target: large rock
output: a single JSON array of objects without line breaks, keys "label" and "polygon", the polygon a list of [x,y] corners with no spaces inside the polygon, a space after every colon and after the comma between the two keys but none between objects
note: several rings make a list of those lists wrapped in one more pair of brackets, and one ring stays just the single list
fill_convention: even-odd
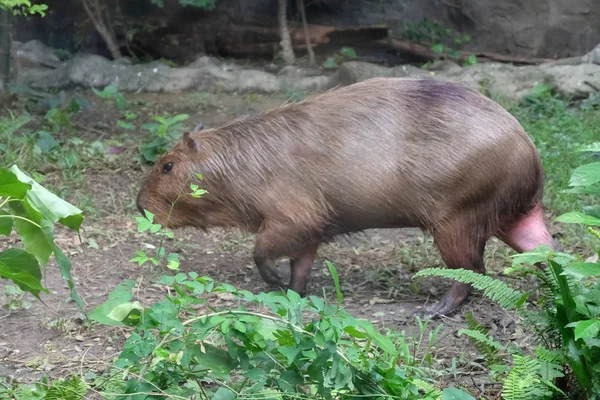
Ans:
[{"label": "large rock", "polygon": [[485,89],[491,93],[511,99],[519,99],[529,93],[534,86],[541,84],[551,84],[563,95],[575,98],[585,98],[594,93],[600,88],[600,65],[591,64],[544,66],[526,66],[516,67],[508,64],[494,63],[477,64],[469,67],[459,68],[449,65],[436,71],[428,71],[408,66],[401,66],[389,68],[362,62],[347,62],[342,65],[338,72],[340,83],[346,85],[367,79],[380,76],[391,77],[413,77],[446,80],[459,82],[478,90]]},{"label": "large rock", "polygon": [[48,68],[52,69],[58,67],[60,63],[59,58],[54,53],[52,49],[46,46],[38,40],[32,40],[23,44],[19,42],[13,42],[12,51],[12,56],[15,63],[18,67],[43,69]]},{"label": "large rock", "polygon": [[279,76],[259,70],[245,69],[235,65],[223,63],[209,57],[203,57],[184,68],[172,68],[160,62],[138,65],[129,65],[119,62],[113,62],[103,57],[95,55],[82,55],[70,60],[54,70],[48,71],[28,70],[21,73],[19,81],[35,88],[44,89],[50,87],[66,88],[75,86],[100,88],[111,85],[122,91],[175,92],[192,90],[213,92],[219,90],[227,92],[252,92],[273,93],[285,89],[323,90],[333,86],[334,80],[329,76],[297,76],[289,75]]}]

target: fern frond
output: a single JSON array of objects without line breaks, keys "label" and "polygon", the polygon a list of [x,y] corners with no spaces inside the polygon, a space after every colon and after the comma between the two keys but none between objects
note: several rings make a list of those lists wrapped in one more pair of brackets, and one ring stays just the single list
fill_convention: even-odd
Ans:
[{"label": "fern frond", "polygon": [[74,376],[70,378],[53,382],[52,386],[48,390],[44,398],[48,400],[82,400],[86,396],[88,389],[87,384],[77,376]]},{"label": "fern frond", "polygon": [[[496,345],[489,345],[488,340],[493,340],[493,338],[489,336],[487,328],[481,324],[477,322],[471,313],[466,314],[466,319],[469,329],[470,330],[463,330],[462,334],[464,334],[470,338],[478,351],[484,358],[488,366],[502,363],[503,359],[502,357],[498,356],[499,350],[498,345],[503,346],[499,343],[495,342]],[[484,341],[479,340],[471,335],[475,332],[480,332],[487,339]]]},{"label": "fern frond", "polygon": [[493,337],[487,335],[477,330],[465,329],[460,329],[458,332],[458,336],[464,335],[475,341],[484,345],[492,349],[497,353],[499,350],[508,351],[506,347],[499,342],[493,339]]},{"label": "fern frond", "polygon": [[566,361],[564,353],[558,350],[549,350],[540,345],[535,349],[535,354],[538,359],[540,364],[539,373],[543,380],[550,387],[560,391],[560,390],[551,383],[557,378],[564,376],[564,369],[563,365]]},{"label": "fern frond", "polygon": [[482,291],[484,296],[498,303],[502,308],[507,309],[519,308],[522,306],[529,294],[511,288],[504,282],[485,275],[480,274],[470,270],[460,269],[427,268],[416,273],[413,277],[421,277],[432,276],[448,278],[464,283],[470,284],[475,288]]},{"label": "fern frond", "polygon": [[508,375],[503,385],[502,398],[506,400],[517,400],[540,399],[550,398],[552,392],[547,389],[547,385],[544,383],[539,375],[539,360],[525,356],[513,355],[513,359],[514,367]]}]

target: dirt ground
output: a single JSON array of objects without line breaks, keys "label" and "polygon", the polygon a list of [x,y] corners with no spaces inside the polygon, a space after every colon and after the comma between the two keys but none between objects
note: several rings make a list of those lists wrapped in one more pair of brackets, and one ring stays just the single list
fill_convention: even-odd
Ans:
[{"label": "dirt ground", "polygon": [[[323,261],[329,259],[338,269],[346,307],[354,316],[368,319],[380,326],[413,332],[415,325],[409,317],[414,310],[440,298],[451,283],[440,279],[411,279],[412,274],[422,268],[442,265],[430,238],[413,229],[395,230],[374,230],[342,238],[321,248],[311,276],[309,294],[322,295],[324,290],[333,299],[333,282]],[[104,168],[90,168],[85,171],[85,180],[95,212],[87,214],[82,229],[83,245],[72,232],[58,228],[56,241],[71,259],[78,292],[83,298],[89,311],[106,300],[109,292],[124,279],[136,280],[136,299],[146,305],[165,296],[164,288],[153,283],[155,273],[129,262],[136,250],[145,248],[147,243],[156,243],[154,238],[138,233],[133,217],[138,215],[133,203],[140,181],[148,169],[137,162],[136,137],[130,134],[124,140],[127,150]],[[129,330],[84,324],[81,313],[69,298],[67,287],[53,263],[47,269],[46,285],[52,294],[42,296],[44,303],[32,300],[31,308],[11,312],[0,310],[0,375],[26,382],[45,376],[60,377],[76,374],[83,376],[90,371],[101,372],[117,356]],[[253,236],[236,231],[213,231],[206,234],[192,229],[176,230],[176,239],[169,244],[181,254],[183,272],[193,271],[253,292],[269,290],[252,263]],[[465,314],[471,311],[479,321],[487,325],[494,337],[504,341],[526,341],[513,316],[474,293],[458,313],[441,321],[433,321],[432,326],[443,323],[445,327],[436,347],[435,357],[440,366],[450,367],[452,358],[457,358],[462,383],[489,395],[495,388],[486,381],[487,374],[478,366],[476,352],[466,339],[457,335],[458,329],[466,327]],[[253,95],[235,96],[194,94],[142,94],[126,95],[140,114],[155,115],[165,111],[191,114],[186,124],[190,129],[199,123],[215,126],[241,114],[258,111],[281,104],[285,99],[283,95],[265,96]],[[95,104],[91,110],[79,112],[72,118],[82,138],[89,140],[123,138],[123,132],[114,128],[120,113],[114,106],[97,98],[89,91],[80,91]],[[496,275],[510,265],[509,250],[493,238],[485,252],[489,274]],[[15,245],[16,237],[0,238],[0,249]],[[288,276],[288,264],[284,259],[279,266],[282,276]],[[48,173],[47,181],[59,185],[60,176]],[[77,204],[77,198],[67,195],[67,199]]]}]

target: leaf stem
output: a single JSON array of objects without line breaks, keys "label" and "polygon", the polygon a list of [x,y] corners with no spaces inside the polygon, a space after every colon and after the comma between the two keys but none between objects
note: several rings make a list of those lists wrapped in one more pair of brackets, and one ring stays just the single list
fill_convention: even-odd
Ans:
[{"label": "leaf stem", "polygon": [[27,218],[15,215],[0,215],[0,219],[3,218],[9,218],[20,219],[30,223],[40,229],[41,229],[41,226],[38,224]]}]

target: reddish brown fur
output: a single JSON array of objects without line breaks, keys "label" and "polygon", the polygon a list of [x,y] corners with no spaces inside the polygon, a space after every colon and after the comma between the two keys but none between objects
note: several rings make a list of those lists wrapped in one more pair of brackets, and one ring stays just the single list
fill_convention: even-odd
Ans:
[{"label": "reddish brown fur", "polygon": [[[486,241],[504,226],[517,220],[542,202],[543,173],[537,150],[518,122],[500,106],[481,94],[457,84],[437,81],[394,78],[375,78],[319,95],[300,103],[286,105],[263,114],[233,121],[219,128],[200,131],[187,136],[160,160],[143,186],[138,198],[138,206],[154,212],[158,221],[164,224],[171,204],[183,190],[189,191],[189,178],[200,172],[206,177],[199,185],[210,192],[199,200],[185,194],[180,198],[169,219],[169,226],[224,227],[237,227],[257,234],[255,259],[263,277],[267,282],[278,283],[273,260],[286,256],[301,260],[302,269],[293,266],[291,288],[304,292],[308,265],[317,246],[336,235],[372,228],[420,227],[434,235],[438,247],[449,267],[484,271],[482,255]],[[172,172],[162,173],[163,166],[173,161]],[[461,295],[454,294],[453,302]]]}]

